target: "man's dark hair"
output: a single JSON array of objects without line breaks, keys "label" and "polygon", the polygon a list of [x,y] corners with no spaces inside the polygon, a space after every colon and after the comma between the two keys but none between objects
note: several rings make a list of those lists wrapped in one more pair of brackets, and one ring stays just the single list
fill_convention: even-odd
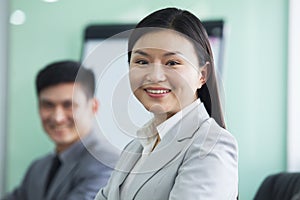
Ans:
[{"label": "man's dark hair", "polygon": [[73,61],[69,60],[61,61],[51,63],[44,68],[39,71],[36,77],[36,89],[38,96],[41,91],[51,86],[54,86],[63,83],[79,83],[83,88],[83,90],[88,98],[92,98],[94,96],[95,86],[95,80],[94,73],[90,70],[83,67],[80,62]]}]

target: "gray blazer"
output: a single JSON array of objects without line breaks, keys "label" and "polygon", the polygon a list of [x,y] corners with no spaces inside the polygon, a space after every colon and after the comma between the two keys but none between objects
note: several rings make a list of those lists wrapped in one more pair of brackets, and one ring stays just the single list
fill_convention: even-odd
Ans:
[{"label": "gray blazer", "polygon": [[[106,184],[112,170],[112,168],[96,159],[91,153],[91,149],[98,149],[92,153],[95,154],[108,154],[112,158],[111,162],[118,159],[118,155],[108,151],[99,152],[98,146],[100,145],[94,134],[89,134],[84,140],[73,145],[67,150],[67,156],[63,151],[64,156],[63,163],[52,182],[48,191],[47,196],[44,196],[45,184],[50,167],[53,156],[53,154],[49,154],[33,162],[29,168],[20,186],[10,194],[3,198],[3,200],[90,200],[94,198],[98,190]],[[108,164],[114,165],[113,162]]]},{"label": "gray blazer", "polygon": [[[129,187],[130,188],[126,195],[122,200],[214,200],[229,200],[236,199],[238,191],[238,168],[237,143],[233,136],[227,131],[218,126],[216,122],[208,115],[202,103],[197,108],[193,110],[182,119],[180,123],[176,124],[165,136],[143,164],[140,173],[137,174]],[[125,148],[117,165],[106,187],[102,188],[96,196],[95,200],[120,200],[120,188],[132,168],[141,155],[142,147],[138,141],[134,140]]]}]

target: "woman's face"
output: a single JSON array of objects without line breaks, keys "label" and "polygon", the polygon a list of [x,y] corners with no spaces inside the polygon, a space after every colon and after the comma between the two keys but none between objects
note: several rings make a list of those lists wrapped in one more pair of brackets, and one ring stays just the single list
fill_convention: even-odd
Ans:
[{"label": "woman's face", "polygon": [[190,41],[175,31],[169,30],[165,30],[161,31],[151,32],[142,36],[134,45],[130,61],[130,82],[132,91],[136,97],[144,106],[147,110],[157,115],[165,114],[168,118],[176,113],[197,99],[196,91],[205,83],[207,66],[199,67],[199,61],[193,45]]}]

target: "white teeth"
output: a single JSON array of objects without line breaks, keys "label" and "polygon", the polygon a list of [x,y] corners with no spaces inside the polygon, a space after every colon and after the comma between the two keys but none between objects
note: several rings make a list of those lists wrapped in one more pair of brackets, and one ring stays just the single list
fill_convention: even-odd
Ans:
[{"label": "white teeth", "polygon": [[147,89],[146,91],[150,93],[157,94],[162,94],[167,93],[170,91],[168,90],[153,90]]}]

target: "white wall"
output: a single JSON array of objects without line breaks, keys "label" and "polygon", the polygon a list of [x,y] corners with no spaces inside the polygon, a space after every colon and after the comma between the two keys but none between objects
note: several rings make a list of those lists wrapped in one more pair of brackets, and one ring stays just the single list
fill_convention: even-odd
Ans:
[{"label": "white wall", "polygon": [[289,11],[289,47],[288,60],[289,64],[288,77],[288,139],[287,150],[288,154],[287,159],[288,163],[288,171],[300,171],[300,135],[300,128],[299,124],[300,112],[300,78],[299,80],[300,72],[300,61],[299,57],[300,47],[300,28],[299,24],[300,14],[300,0],[290,0]]}]

